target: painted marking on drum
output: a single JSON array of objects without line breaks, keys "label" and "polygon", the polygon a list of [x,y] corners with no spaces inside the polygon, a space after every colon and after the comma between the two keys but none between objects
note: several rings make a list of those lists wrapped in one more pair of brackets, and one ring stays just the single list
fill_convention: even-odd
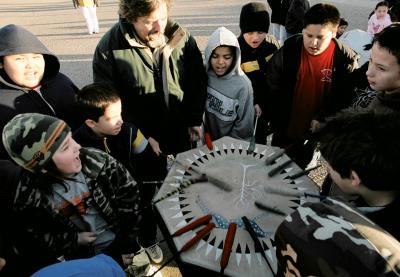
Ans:
[{"label": "painted marking on drum", "polygon": [[208,255],[211,251],[213,248],[213,246],[209,244],[207,244],[207,249],[205,255],[205,256],[209,256]]},{"label": "painted marking on drum", "polygon": [[197,247],[196,246],[196,251],[198,251],[201,247],[205,245],[207,243],[203,240],[200,240]]},{"label": "painted marking on drum", "polygon": [[180,212],[175,215],[170,218],[178,218],[183,217],[183,213],[181,212]]},{"label": "painted marking on drum", "polygon": [[180,206],[178,203],[178,205],[170,207],[169,209],[172,210],[180,210]]},{"label": "painted marking on drum", "polygon": [[221,251],[218,247],[216,250],[215,261],[217,261],[221,255],[222,253],[222,249]]}]

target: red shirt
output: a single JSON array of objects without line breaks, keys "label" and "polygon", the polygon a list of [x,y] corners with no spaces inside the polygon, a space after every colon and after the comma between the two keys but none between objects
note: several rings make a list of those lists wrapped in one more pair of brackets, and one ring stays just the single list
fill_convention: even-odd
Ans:
[{"label": "red shirt", "polygon": [[293,140],[298,140],[304,137],[305,133],[310,129],[310,124],[322,106],[323,102],[324,94],[329,93],[331,89],[333,60],[335,44],[332,40],[327,49],[319,55],[310,55],[303,46],[300,65],[292,101],[292,106],[289,124],[287,131],[287,136]]}]

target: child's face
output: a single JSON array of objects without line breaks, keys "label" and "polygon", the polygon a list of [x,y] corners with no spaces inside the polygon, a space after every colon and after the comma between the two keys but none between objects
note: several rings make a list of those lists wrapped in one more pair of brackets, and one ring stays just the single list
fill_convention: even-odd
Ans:
[{"label": "child's face", "polygon": [[233,54],[230,47],[224,46],[223,46],[216,47],[211,56],[210,63],[213,70],[216,74],[216,75],[221,76],[225,74],[226,74],[227,70],[229,70],[233,62]]},{"label": "child's face", "polygon": [[112,135],[116,135],[121,131],[121,127],[123,123],[123,121],[121,116],[122,108],[121,101],[116,101],[118,102],[112,103],[106,108],[104,113],[103,116],[101,116],[97,122],[93,122],[93,126],[91,126],[92,130],[98,135],[101,136]]},{"label": "child's face", "polygon": [[267,34],[264,32],[246,32],[248,33],[244,33],[243,36],[247,44],[253,48],[258,48],[261,43],[265,40]]},{"label": "child's face", "polygon": [[330,24],[326,25],[316,24],[311,24],[303,29],[303,44],[307,52],[311,55],[318,55],[325,51],[328,47],[332,39],[332,38],[336,36],[336,30],[331,30],[334,28]]},{"label": "child's face", "polygon": [[372,48],[369,63],[368,69],[366,73],[367,78],[371,88],[378,91],[391,91],[400,88],[400,66],[395,56],[390,53],[387,49],[380,47],[378,43],[375,43]]},{"label": "child's face", "polygon": [[375,11],[376,15],[378,19],[383,19],[388,12],[388,7],[384,6],[379,6]]},{"label": "child's face", "polygon": [[351,195],[357,194],[357,193],[354,186],[352,186],[352,180],[349,178],[344,178],[328,164],[327,166],[327,170],[332,179],[335,184],[337,184],[340,189],[345,193]]},{"label": "child's face", "polygon": [[338,28],[337,33],[338,35],[342,35],[346,30],[348,26],[349,25],[340,25]]},{"label": "child's face", "polygon": [[3,57],[3,65],[4,69],[8,76],[13,82],[19,86],[26,88],[34,88],[38,86],[43,78],[45,66],[45,61],[42,54],[27,53],[27,54],[8,55]]},{"label": "child's face", "polygon": [[73,139],[70,132],[64,140],[60,146],[54,154],[52,158],[53,161],[60,173],[66,176],[70,176],[77,173],[81,172],[82,166],[81,161],[79,157],[80,151],[81,146]]}]

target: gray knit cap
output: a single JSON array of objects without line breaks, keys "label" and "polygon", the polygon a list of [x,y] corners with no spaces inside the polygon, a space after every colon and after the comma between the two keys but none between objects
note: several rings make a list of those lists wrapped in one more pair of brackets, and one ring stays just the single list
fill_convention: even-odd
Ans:
[{"label": "gray knit cap", "polygon": [[22,167],[32,172],[40,172],[50,160],[70,131],[70,127],[65,122],[60,119],[46,115],[34,113],[25,113],[16,116],[7,123],[3,129],[2,138],[5,149],[13,160]]}]

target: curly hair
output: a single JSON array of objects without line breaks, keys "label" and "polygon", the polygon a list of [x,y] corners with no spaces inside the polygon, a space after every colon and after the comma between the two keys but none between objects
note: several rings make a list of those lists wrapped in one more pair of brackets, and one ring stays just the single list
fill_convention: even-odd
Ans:
[{"label": "curly hair", "polygon": [[137,18],[150,15],[154,11],[164,3],[167,5],[167,9],[170,10],[170,0],[120,0],[119,9],[119,13],[120,17],[125,19],[129,22],[136,22]]}]

